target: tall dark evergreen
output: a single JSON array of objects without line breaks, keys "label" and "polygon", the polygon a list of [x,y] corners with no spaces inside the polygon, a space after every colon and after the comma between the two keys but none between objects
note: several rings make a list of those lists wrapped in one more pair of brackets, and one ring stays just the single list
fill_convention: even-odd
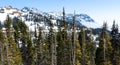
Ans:
[{"label": "tall dark evergreen", "polygon": [[63,65],[70,65],[71,64],[70,61],[70,48],[69,50],[70,46],[69,48],[70,42],[69,43],[70,39],[69,35],[70,37],[67,27],[66,21],[65,17],[66,19],[65,13],[65,9],[63,7],[63,28],[62,32],[63,42]]},{"label": "tall dark evergreen", "polygon": [[[44,62],[43,57],[43,47],[42,49],[43,45],[43,39],[42,32],[42,28],[39,28],[39,33],[38,38],[36,42],[35,50],[35,54],[36,58],[35,56],[36,60],[36,65],[43,65],[43,60]],[[35,32],[35,34],[36,34],[36,33]]]},{"label": "tall dark evergreen", "polygon": [[49,37],[50,43],[49,41],[50,45],[50,49],[51,59],[51,64],[49,65],[57,65],[56,62],[57,64],[56,57],[56,44],[57,46],[56,41],[56,35],[53,29],[53,27],[52,16],[50,16],[50,26]]},{"label": "tall dark evergreen", "polygon": [[86,48],[87,46],[87,52],[88,56],[87,54],[88,58],[88,65],[95,65],[95,55],[96,49],[96,45],[93,40],[92,30],[90,29],[91,30],[87,30],[89,31],[88,34],[87,38],[88,38],[86,42],[87,43]]},{"label": "tall dark evergreen", "polygon": [[6,65],[6,58],[7,60],[6,56],[6,52],[5,47],[6,49],[5,44],[5,38],[3,33],[1,29],[0,30],[0,65]]},{"label": "tall dark evergreen", "polygon": [[20,38],[20,29],[19,24],[19,20],[16,20],[13,24],[14,32],[14,36],[16,44],[17,42],[17,47],[20,48],[20,42],[19,44]]},{"label": "tall dark evergreen", "polygon": [[57,65],[63,65],[64,60],[63,62],[64,56],[63,58],[63,53],[64,49],[63,51],[64,46],[63,41],[62,32],[61,28],[58,29],[57,38]]},{"label": "tall dark evergreen", "polygon": [[107,25],[105,22],[103,25],[102,31],[100,37],[99,43],[99,47],[97,48],[96,55],[96,65],[112,65],[111,60],[112,48],[110,40],[110,37],[107,31]]},{"label": "tall dark evergreen", "polygon": [[78,39],[76,39],[76,43],[75,46],[76,44],[76,49],[74,50],[75,52],[75,58],[76,56],[75,60],[75,64],[78,65],[82,65],[81,62],[82,55],[81,48],[80,44]]},{"label": "tall dark evergreen", "polygon": [[33,54],[34,50],[33,52],[34,47],[32,41],[31,40],[31,36],[30,36],[28,31],[29,31],[27,26],[24,22],[20,21],[22,22],[19,22],[20,32],[20,37],[21,35],[20,39],[21,43],[20,42],[21,46],[20,48],[21,50],[22,58],[23,62],[22,60],[23,64],[24,65],[32,65],[33,63]]},{"label": "tall dark evergreen", "polygon": [[11,19],[8,15],[7,18],[5,25],[6,29],[6,42],[7,44],[6,49],[7,53],[6,51],[7,55],[7,64],[10,65],[17,65],[15,64],[19,65],[22,65],[22,60],[21,56],[20,51],[17,47],[17,43],[16,45],[15,41],[13,37],[13,33],[14,31],[11,27]]},{"label": "tall dark evergreen", "polygon": [[118,25],[115,24],[115,21],[113,21],[112,29],[111,34],[112,38],[111,41],[113,49],[112,54],[112,61],[113,65],[119,65],[120,63],[120,49],[119,51],[120,47],[119,41],[120,43],[119,39],[120,41],[118,29]]},{"label": "tall dark evergreen", "polygon": [[79,41],[81,48],[82,55],[81,60],[81,65],[85,65],[86,63],[85,59],[86,53],[85,55],[85,50],[86,46],[85,48],[86,43],[84,42],[86,42],[85,35],[85,30],[86,29],[82,28],[80,33],[79,34]]},{"label": "tall dark evergreen", "polygon": [[50,43],[49,42],[51,41],[48,33],[46,33],[45,36],[45,45],[43,46],[44,50],[44,56],[45,54],[44,59],[45,57],[44,64],[46,65],[50,65],[51,63],[51,54],[50,47]]},{"label": "tall dark evergreen", "polygon": [[65,15],[65,11],[63,7],[63,15],[62,24],[60,26],[58,30],[57,37],[57,65],[70,65],[70,46],[69,48],[70,43],[69,45],[70,39],[68,35],[69,34],[66,26]]},{"label": "tall dark evergreen", "polygon": [[73,65],[81,65],[80,59],[81,61],[81,54],[82,56],[81,52],[81,48],[80,44],[78,40],[76,29],[76,22],[75,11],[74,13],[73,20],[73,24],[72,37],[72,43],[73,44],[69,43],[70,47],[70,51],[71,55],[70,56],[71,60],[70,64]]},{"label": "tall dark evergreen", "polygon": [[65,10],[63,6],[63,22],[62,26],[63,26],[65,30],[67,26],[66,25],[65,14]]},{"label": "tall dark evergreen", "polygon": [[72,43],[71,48],[72,53],[71,51],[72,55],[71,53],[72,56],[71,57],[72,65],[76,65],[76,52],[75,54],[76,50],[75,52],[76,48],[76,38],[77,40],[76,35],[76,22],[75,17],[75,13],[74,11],[73,22],[73,38],[72,41],[73,39]]}]

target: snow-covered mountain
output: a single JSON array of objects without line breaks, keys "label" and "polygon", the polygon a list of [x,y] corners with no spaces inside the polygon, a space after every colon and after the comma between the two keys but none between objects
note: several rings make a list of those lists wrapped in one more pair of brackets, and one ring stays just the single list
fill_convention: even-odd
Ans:
[{"label": "snow-covered mountain", "polygon": [[23,12],[16,8],[12,8],[11,6],[7,6],[5,7],[1,7],[0,10],[0,21],[3,22],[6,20],[6,16],[8,15],[12,18],[17,17],[19,17]]},{"label": "snow-covered mountain", "polygon": [[[39,10],[36,8],[24,7],[21,9],[14,8],[11,6],[7,6],[5,7],[1,7],[0,10],[0,20],[3,25],[5,20],[6,20],[6,16],[8,15],[12,18],[16,18],[15,17],[19,19],[22,19],[28,26],[30,30],[34,30],[34,27],[39,26],[45,28],[43,29],[47,29],[50,27],[48,26],[47,25],[45,21],[46,18],[46,20],[50,18],[50,16],[51,14],[53,18],[52,22],[53,20],[54,25],[57,25],[57,20],[62,20],[62,15],[63,17],[62,12],[50,12],[46,13],[48,12],[43,12]],[[96,28],[100,27],[98,25],[94,20],[95,19],[92,19],[89,15],[85,14],[75,14],[76,18],[76,22],[77,26],[83,26],[89,28]],[[73,22],[73,18],[74,14],[66,14],[66,21],[67,23],[71,23]],[[57,26],[53,27],[56,29],[57,29]],[[38,23],[35,23],[36,22]]]}]

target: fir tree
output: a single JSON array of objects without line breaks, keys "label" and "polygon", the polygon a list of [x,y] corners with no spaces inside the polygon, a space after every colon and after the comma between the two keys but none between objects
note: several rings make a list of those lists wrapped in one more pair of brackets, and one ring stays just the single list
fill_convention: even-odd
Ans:
[{"label": "fir tree", "polygon": [[103,25],[102,31],[100,36],[100,40],[98,41],[100,41],[99,46],[97,49],[96,54],[96,65],[112,65],[111,60],[112,48],[110,40],[110,37],[108,33],[107,32],[107,25],[105,22]]},{"label": "fir tree", "polygon": [[51,65],[56,65],[57,61],[56,63],[56,39],[55,34],[53,28],[52,15],[50,18],[50,25],[49,38],[50,42],[48,43],[50,43],[50,47],[51,59]]},{"label": "fir tree", "polygon": [[72,44],[70,44],[71,56],[70,55],[71,59],[71,65],[81,65],[80,61],[81,57],[82,53],[81,55],[81,49],[80,44],[77,37],[76,26],[76,22],[75,18],[76,20],[75,13],[74,11],[73,22],[73,26],[72,39]]},{"label": "fir tree", "polygon": [[95,56],[96,46],[94,42],[93,41],[92,30],[90,28],[88,35],[89,33],[88,38],[86,43],[87,43],[86,47],[87,46],[88,60],[88,64],[91,65],[95,65]]},{"label": "fir tree", "polygon": [[31,38],[31,37],[30,35],[27,41],[28,45],[27,46],[27,54],[26,59],[27,57],[27,65],[33,65],[34,63],[34,49],[33,44]]},{"label": "fir tree", "polygon": [[50,43],[48,42],[52,41],[48,38],[50,38],[48,33],[47,35],[46,33],[45,38],[45,42],[43,46],[44,51],[43,49],[44,57],[44,65],[50,65],[51,63],[51,55],[50,52],[51,54],[50,49]]},{"label": "fir tree", "polygon": [[69,43],[70,39],[68,35],[69,35],[67,28],[67,26],[65,18],[65,9],[63,7],[63,28],[62,32],[63,44],[63,57],[62,62],[63,60],[63,65],[70,65],[70,51],[69,47],[70,43],[70,41]]},{"label": "fir tree", "polygon": [[66,29],[63,29],[62,33],[63,41],[63,65],[70,65],[70,51],[69,46],[70,44],[69,40],[70,42],[70,36],[69,38],[68,33]]},{"label": "fir tree", "polygon": [[[71,63],[71,62],[70,59],[71,61],[70,56],[70,46],[69,42],[70,44],[70,39],[68,35],[70,33],[68,33],[65,19],[65,11],[63,7],[63,15],[62,24],[60,24],[60,26],[58,30],[57,37],[57,65],[70,65]],[[63,28],[62,29],[62,27],[63,27]]]},{"label": "fir tree", "polygon": [[85,51],[85,47],[86,49],[85,44],[86,41],[85,36],[85,32],[84,28],[82,28],[80,33],[79,34],[79,41],[81,48],[82,55],[81,60],[81,65],[85,65],[86,64],[85,57],[86,56]]},{"label": "fir tree", "polygon": [[76,62],[75,60],[76,65],[82,65],[81,62],[82,53],[81,52],[81,47],[78,39],[76,39],[76,49],[74,50],[76,55]]},{"label": "fir tree", "polygon": [[63,56],[63,52],[64,50],[63,49],[64,47],[62,34],[61,28],[59,28],[57,35],[57,65],[63,65],[63,61],[64,57]]},{"label": "fir tree", "polygon": [[62,27],[63,25],[65,30],[67,26],[66,27],[65,15],[65,10],[63,6],[63,22]]},{"label": "fir tree", "polygon": [[118,27],[119,26],[115,24],[115,21],[113,21],[113,24],[111,34],[112,38],[111,41],[113,49],[112,57],[112,61],[113,65],[119,65],[120,63],[120,53],[119,48],[120,50],[119,38]]},{"label": "fir tree", "polygon": [[32,65],[34,60],[33,59],[33,55],[34,49],[33,44],[31,40],[31,37],[28,32],[29,31],[26,24],[25,23],[21,21],[20,23],[19,21],[20,32],[21,36],[20,34],[21,47],[20,50],[21,48],[22,58],[23,62],[22,60],[23,64],[24,65]]},{"label": "fir tree", "polygon": [[74,11],[73,23],[73,42],[72,47],[73,45],[72,49],[73,47],[72,56],[72,65],[77,65],[75,64],[76,62],[76,56],[75,52],[76,46],[76,24],[75,17],[75,13]]},{"label": "fir tree", "polygon": [[0,30],[0,65],[7,65],[5,64],[6,60],[4,59],[6,59],[5,54],[6,54],[5,45],[5,38],[3,33],[1,29]]},{"label": "fir tree", "polygon": [[20,40],[20,32],[19,21],[17,22],[18,21],[14,22],[13,27],[15,31],[14,30],[14,35],[15,41],[17,44],[18,48],[20,48],[19,42]]},{"label": "fir tree", "polygon": [[22,65],[22,61],[20,52],[18,48],[17,49],[17,44],[16,44],[14,39],[13,36],[13,30],[11,28],[11,19],[8,15],[7,18],[5,25],[6,29],[6,39],[7,47],[6,45],[7,49],[6,47],[7,53],[7,61],[8,65]]},{"label": "fir tree", "polygon": [[37,60],[36,58],[37,62],[36,60],[36,65],[43,65],[44,63],[43,64],[44,61],[44,57],[43,59],[44,55],[44,51],[42,50],[44,50],[43,46],[44,42],[43,41],[42,28],[39,28],[39,33],[37,41],[36,48]]}]

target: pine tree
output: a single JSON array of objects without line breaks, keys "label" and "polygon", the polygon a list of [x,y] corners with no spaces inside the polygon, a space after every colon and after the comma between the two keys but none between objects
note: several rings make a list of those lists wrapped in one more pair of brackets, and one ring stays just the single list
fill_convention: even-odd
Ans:
[{"label": "pine tree", "polygon": [[44,50],[43,46],[44,42],[43,41],[42,28],[39,28],[39,33],[36,45],[36,52],[35,52],[37,55],[36,59],[37,57],[36,61],[36,65],[43,65],[44,63],[44,57],[43,59],[44,55],[44,51],[42,50]]},{"label": "pine tree", "polygon": [[81,62],[82,53],[81,52],[81,47],[78,39],[76,39],[76,49],[74,50],[76,55],[76,63],[75,61],[76,65],[82,65]]},{"label": "pine tree", "polygon": [[61,28],[59,28],[57,35],[57,65],[63,65],[64,60],[63,62],[64,57],[63,56],[63,52],[64,50],[63,49],[64,47],[62,34]]},{"label": "pine tree", "polygon": [[27,32],[29,31],[27,26],[24,22],[20,21],[22,22],[19,22],[20,32],[20,37],[21,45],[20,49],[21,49],[22,58],[23,62],[22,60],[23,64],[24,65],[32,65],[34,60],[33,59],[34,55],[33,57],[34,49],[33,43],[32,43],[30,34]]},{"label": "pine tree", "polygon": [[70,65],[70,51],[69,47],[70,43],[70,41],[69,43],[70,39],[68,35],[69,35],[66,22],[65,17],[66,17],[65,14],[65,9],[63,7],[63,28],[62,32],[63,44],[63,60],[62,58],[63,62],[63,65]]},{"label": "pine tree", "polygon": [[48,38],[50,38],[48,33],[47,35],[46,33],[45,38],[45,42],[43,46],[44,51],[43,49],[44,57],[44,65],[50,65],[51,64],[51,60],[50,47],[50,43],[48,42],[52,41]]},{"label": "pine tree", "polygon": [[30,35],[27,41],[28,45],[27,46],[27,65],[33,65],[34,63],[34,48],[31,38],[31,37]]},{"label": "pine tree", "polygon": [[15,42],[17,43],[18,49],[20,47],[19,42],[20,37],[20,33],[18,32],[20,32],[19,21],[18,19],[15,23],[14,21],[13,27],[15,31],[14,30],[14,34]]},{"label": "pine tree", "polygon": [[63,6],[63,18],[62,22],[63,20],[62,25],[64,28],[65,30],[67,28],[65,18],[65,10]]},{"label": "pine tree", "polygon": [[57,61],[56,63],[56,39],[55,34],[53,29],[52,16],[50,16],[50,25],[49,38],[50,42],[48,43],[50,43],[50,47],[51,59],[51,64],[49,65],[56,65]]},{"label": "pine tree", "polygon": [[70,44],[70,48],[71,52],[70,51],[71,55],[70,58],[71,56],[71,65],[81,65],[80,61],[82,53],[81,55],[81,49],[80,44],[77,37],[76,26],[76,22],[75,18],[76,20],[75,13],[74,11],[73,22],[73,26],[72,39],[72,44]]},{"label": "pine tree", "polygon": [[5,62],[6,62],[5,59],[6,59],[5,54],[5,50],[6,52],[5,47],[5,38],[3,33],[1,29],[0,30],[0,65],[6,65]]},{"label": "pine tree", "polygon": [[14,39],[13,36],[13,31],[11,27],[11,19],[8,15],[7,18],[5,25],[6,29],[6,39],[7,47],[6,45],[7,55],[7,64],[10,65],[22,65],[22,61],[19,49],[17,48],[17,44],[16,44]]},{"label": "pine tree", "polygon": [[73,47],[72,56],[72,65],[77,65],[75,64],[76,62],[76,57],[75,53],[76,45],[76,24],[75,17],[75,13],[74,11],[73,23],[73,42],[72,47],[73,45],[72,49]]},{"label": "pine tree", "polygon": [[95,65],[95,56],[96,46],[94,42],[93,41],[92,30],[90,28],[88,35],[89,33],[88,38],[86,43],[87,43],[86,47],[87,46],[88,60],[88,64],[91,65]]},{"label": "pine tree", "polygon": [[86,49],[85,44],[86,46],[85,41],[86,43],[85,34],[85,30],[86,29],[82,28],[80,33],[79,34],[79,41],[81,48],[82,55],[81,60],[81,65],[85,65],[86,64],[85,55],[86,57],[85,50],[86,50],[85,47]]},{"label": "pine tree", "polygon": [[70,42],[70,37],[68,36],[69,34],[67,30],[68,29],[63,29],[62,32],[63,44],[63,65],[70,65],[70,48],[69,50],[70,46],[69,48]]},{"label": "pine tree", "polygon": [[112,65],[111,60],[112,48],[110,40],[110,37],[108,33],[107,32],[107,25],[105,22],[103,25],[102,31],[100,37],[100,41],[99,39],[100,43],[99,41],[99,47],[97,48],[96,55],[96,65]]},{"label": "pine tree", "polygon": [[70,43],[69,45],[70,41],[70,37],[68,36],[69,34],[67,30],[67,28],[65,18],[65,11],[63,7],[63,15],[62,24],[61,22],[60,26],[58,30],[57,37],[57,65],[70,65],[71,63],[71,62],[70,59],[71,61],[70,56]]},{"label": "pine tree", "polygon": [[113,24],[111,34],[112,38],[111,41],[113,49],[112,57],[112,61],[113,65],[119,65],[120,63],[120,53],[119,48],[120,50],[119,40],[119,36],[118,29],[118,25],[115,24],[115,21],[113,21]]}]

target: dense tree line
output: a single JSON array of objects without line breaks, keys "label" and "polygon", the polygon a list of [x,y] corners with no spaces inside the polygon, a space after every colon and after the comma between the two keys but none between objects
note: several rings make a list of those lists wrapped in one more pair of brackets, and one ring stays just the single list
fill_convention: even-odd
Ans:
[{"label": "dense tree line", "polygon": [[63,7],[63,18],[62,20],[58,20],[61,22],[58,28],[58,31],[54,30],[53,28],[54,26],[52,22],[52,15],[47,21],[49,22],[49,26],[50,26],[49,32],[43,32],[43,28],[40,27],[37,31],[35,27],[35,30],[34,35],[30,33],[26,24],[21,20],[15,19],[14,23],[12,23],[12,20],[8,15],[7,18],[3,27],[5,27],[5,29],[0,28],[0,65],[120,65],[120,42],[120,35],[118,29],[118,25],[115,24],[115,20],[113,24],[111,33],[108,33],[107,28],[107,23],[104,23],[102,29],[102,31],[99,36],[99,47],[96,46],[96,44],[93,39],[92,29],[87,30],[89,29],[79,27],[79,30],[75,30],[77,29],[76,22],[76,18],[74,14],[73,19],[72,27],[71,25],[72,30],[69,30],[65,18],[65,11]]}]

